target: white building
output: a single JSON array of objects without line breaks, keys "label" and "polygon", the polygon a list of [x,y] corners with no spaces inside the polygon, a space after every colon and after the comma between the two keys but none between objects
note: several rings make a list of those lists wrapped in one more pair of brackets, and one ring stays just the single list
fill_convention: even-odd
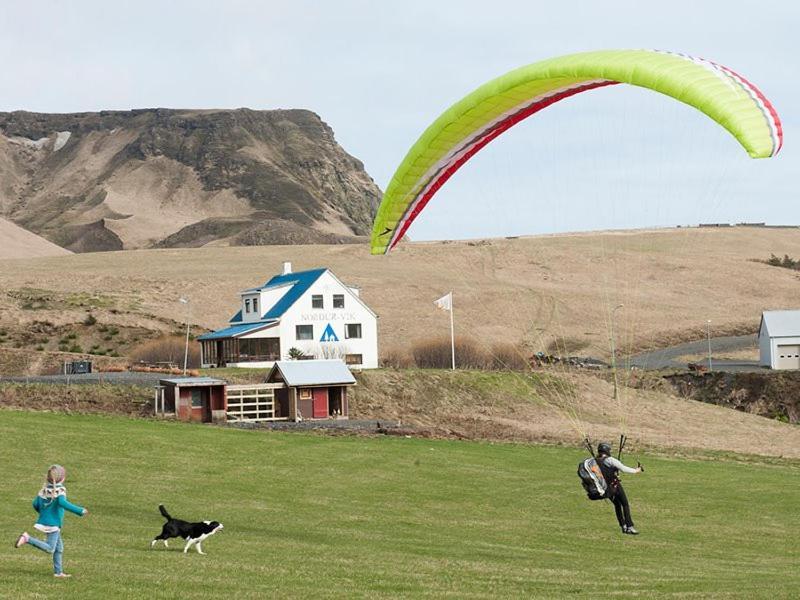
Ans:
[{"label": "white building", "polygon": [[232,318],[226,328],[203,335],[198,338],[201,343],[201,362],[203,367],[271,367],[275,361],[290,358],[290,354],[319,359],[340,358],[352,367],[373,368],[378,367],[377,332],[377,316],[360,298],[358,289],[344,285],[332,272],[324,268],[292,273],[291,263],[284,263],[283,273],[274,277],[261,287],[249,289],[240,293],[240,309]]},{"label": "white building", "polygon": [[774,369],[786,370],[791,369],[800,369],[800,310],[782,310],[778,311],[766,311],[762,313],[759,335],[760,365]]}]

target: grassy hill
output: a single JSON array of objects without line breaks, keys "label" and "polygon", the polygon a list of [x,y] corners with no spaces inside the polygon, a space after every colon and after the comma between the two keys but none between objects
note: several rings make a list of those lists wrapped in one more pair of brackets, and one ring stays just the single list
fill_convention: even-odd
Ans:
[{"label": "grassy hill", "polygon": [[[610,504],[586,501],[574,472],[582,452],[562,448],[396,438],[327,437],[301,434],[278,434],[106,417],[4,412],[0,421],[0,454],[4,459],[1,528],[8,541],[34,521],[30,505],[45,467],[55,460],[67,466],[70,499],[86,504],[92,514],[82,519],[69,515],[65,525],[65,568],[75,576],[69,581],[53,580],[48,557],[32,548],[13,549],[10,543],[0,544],[0,596],[24,599],[55,595],[64,598],[150,597],[165,598],[256,597],[540,597],[544,598],[616,596],[650,598],[696,595],[708,598],[790,598],[800,584],[798,572],[797,462],[754,464],[724,459],[707,460],[636,455],[649,469],[626,483],[641,537],[624,537],[618,532]],[[148,542],[160,529],[159,502],[180,518],[221,520],[226,529],[204,543],[207,556],[183,555],[177,542],[168,549],[148,550]]]},{"label": "grassy hill", "polygon": [[[448,317],[434,308],[432,301],[453,289],[457,332],[479,340],[488,347],[501,342],[524,343],[532,351],[548,349],[601,357],[609,354],[610,315],[613,310],[617,345],[623,353],[704,337],[707,319],[712,321],[712,335],[756,330],[762,310],[797,307],[797,273],[753,261],[774,255],[800,256],[800,229],[732,228],[614,232],[466,242],[407,244],[388,256],[370,256],[366,246],[289,246],[144,250],[0,262],[0,329],[24,328],[38,320],[56,324],[81,323],[91,311],[100,325],[170,330],[186,318],[185,307],[176,301],[181,295],[193,300],[191,319],[198,327],[218,328],[236,311],[239,291],[264,282],[289,259],[296,270],[328,265],[347,284],[361,286],[363,299],[378,312],[381,354],[404,353],[418,340],[448,335]],[[100,299],[87,304],[69,301],[78,294]],[[49,303],[29,301],[37,295],[57,299]]]}]

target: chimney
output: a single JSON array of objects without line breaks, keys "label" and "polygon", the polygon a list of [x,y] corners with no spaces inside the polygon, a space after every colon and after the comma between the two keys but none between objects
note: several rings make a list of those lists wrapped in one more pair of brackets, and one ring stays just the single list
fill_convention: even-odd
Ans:
[{"label": "chimney", "polygon": [[292,273],[292,266],[291,262],[284,262],[283,265],[283,273],[281,274],[286,275]]}]

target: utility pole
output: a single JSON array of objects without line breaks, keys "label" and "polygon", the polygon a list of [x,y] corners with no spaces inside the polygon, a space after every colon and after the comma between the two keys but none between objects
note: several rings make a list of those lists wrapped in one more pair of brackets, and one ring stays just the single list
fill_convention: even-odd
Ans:
[{"label": "utility pole", "polygon": [[712,361],[711,339],[710,332],[710,328],[711,320],[707,320],[707,331],[708,353],[708,364],[709,372],[713,372]]},{"label": "utility pole", "polygon": [[186,327],[185,348],[183,370],[183,376],[185,377],[187,372],[188,356],[188,351],[190,328],[190,304],[188,298],[180,297],[179,302],[186,305]]}]

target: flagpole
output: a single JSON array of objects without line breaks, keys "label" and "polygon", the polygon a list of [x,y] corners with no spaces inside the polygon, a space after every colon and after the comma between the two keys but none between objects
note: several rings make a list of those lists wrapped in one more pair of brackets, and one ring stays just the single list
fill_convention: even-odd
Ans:
[{"label": "flagpole", "polygon": [[455,370],[455,355],[454,334],[453,299],[452,290],[450,293],[450,318],[451,340],[451,354],[452,370]]}]

